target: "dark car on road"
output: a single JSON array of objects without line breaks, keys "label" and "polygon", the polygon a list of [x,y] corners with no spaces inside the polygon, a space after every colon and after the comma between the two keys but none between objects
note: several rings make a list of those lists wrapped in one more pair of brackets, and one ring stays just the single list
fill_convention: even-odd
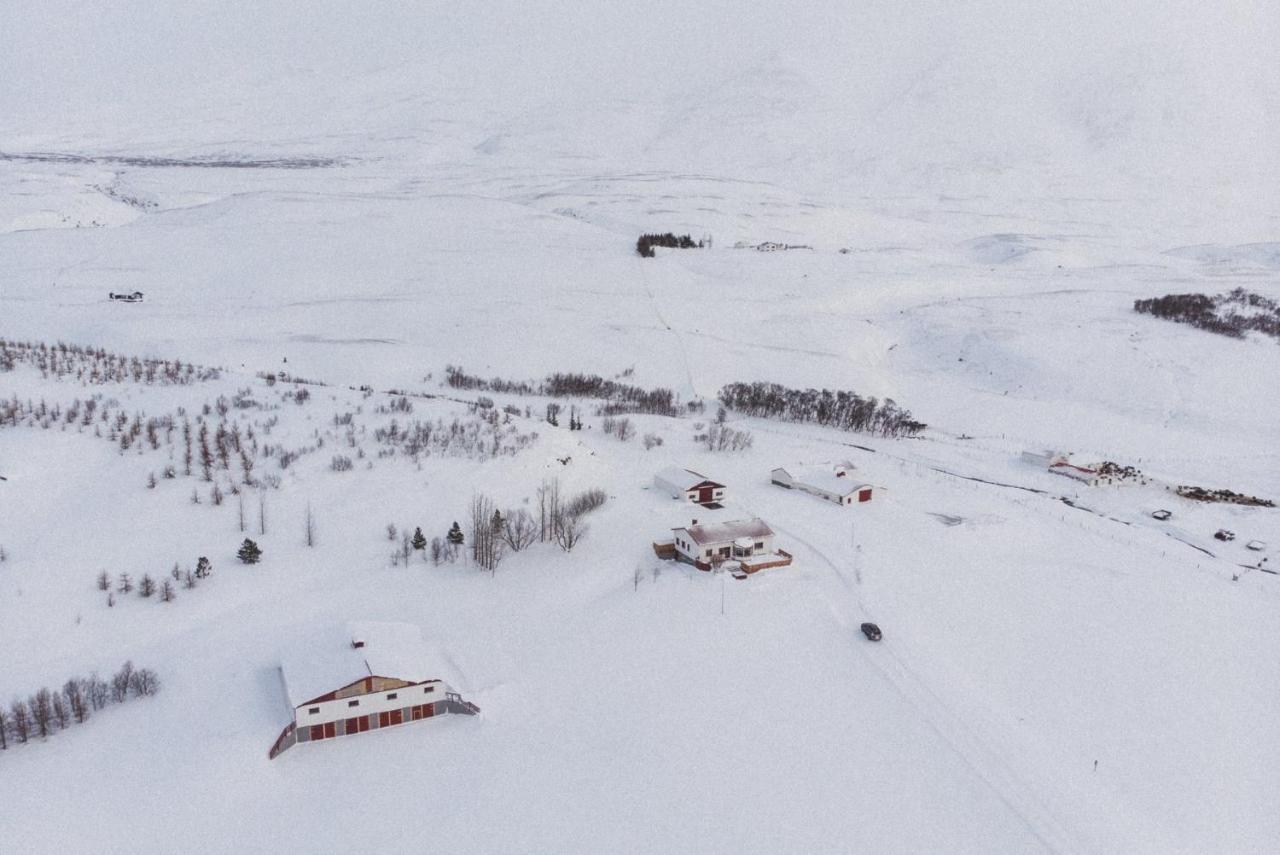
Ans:
[{"label": "dark car on road", "polygon": [[867,639],[874,641],[879,641],[882,637],[882,633],[879,627],[874,623],[866,622],[868,623],[862,623],[860,629]]}]

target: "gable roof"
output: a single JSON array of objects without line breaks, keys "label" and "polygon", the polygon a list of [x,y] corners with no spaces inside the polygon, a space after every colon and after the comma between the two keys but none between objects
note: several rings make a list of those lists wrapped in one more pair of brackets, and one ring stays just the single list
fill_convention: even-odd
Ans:
[{"label": "gable roof", "polygon": [[748,520],[739,520],[717,523],[694,525],[673,529],[673,531],[685,531],[693,542],[701,546],[713,544],[729,543],[741,538],[755,538],[773,536],[774,532],[762,519],[756,518]]},{"label": "gable roof", "polygon": [[713,481],[698,473],[679,467],[669,467],[662,470],[655,475],[655,480],[678,489],[688,490],[703,484],[721,487],[725,486]]},{"label": "gable roof", "polygon": [[795,482],[821,490],[834,495],[847,496],[872,486],[847,475],[838,475],[836,471],[830,468],[821,466],[799,466],[797,467],[778,467],[774,472],[781,471],[785,473]]},{"label": "gable roof", "polygon": [[[280,667],[289,703],[297,707],[370,676],[386,677],[415,683],[448,677],[441,669],[447,664],[441,655],[432,651],[424,642],[420,627],[407,623],[357,622],[346,624],[334,624],[301,640],[282,655]],[[355,648],[352,641],[364,641],[364,647]]]}]

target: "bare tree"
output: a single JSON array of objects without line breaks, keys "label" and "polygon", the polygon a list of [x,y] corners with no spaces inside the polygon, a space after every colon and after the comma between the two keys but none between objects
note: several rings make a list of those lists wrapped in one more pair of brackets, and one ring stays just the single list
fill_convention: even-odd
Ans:
[{"label": "bare tree", "polygon": [[534,542],[537,537],[536,524],[529,512],[522,508],[514,510],[509,510],[503,518],[503,539],[511,550],[517,552],[526,548]]},{"label": "bare tree", "polygon": [[52,693],[52,707],[53,719],[56,723],[59,729],[66,729],[71,722],[72,714],[63,694],[60,692]]},{"label": "bare tree", "polygon": [[140,596],[144,598],[150,597],[155,591],[155,582],[148,574],[144,574],[138,588]]},{"label": "bare tree", "polygon": [[556,528],[556,543],[566,552],[571,552],[572,550],[587,532],[588,527],[582,523],[580,516],[569,514],[563,514]]},{"label": "bare tree", "polygon": [[438,565],[440,564],[446,552],[446,547],[444,541],[438,537],[434,537],[430,544],[430,559],[433,564]]},{"label": "bare tree", "polygon": [[472,556],[481,569],[493,572],[502,557],[503,549],[501,516],[494,506],[492,500],[482,494],[478,494],[473,497],[469,510],[470,533]]},{"label": "bare tree", "polygon": [[85,680],[85,692],[92,710],[102,710],[108,702],[110,688],[108,683],[95,673]]},{"label": "bare tree", "polygon": [[387,540],[394,542],[396,540],[398,531],[396,525],[389,523],[386,527]]},{"label": "bare tree", "polygon": [[560,484],[558,478],[542,482],[537,491],[539,534],[539,542],[546,542],[554,539],[554,523],[560,514]]},{"label": "bare tree", "polygon": [[238,505],[238,524],[240,532],[245,532],[245,526],[244,497],[243,490],[237,493]]},{"label": "bare tree", "polygon": [[151,669],[143,668],[135,671],[130,675],[129,687],[138,698],[155,694],[159,687],[158,677]]},{"label": "bare tree", "polygon": [[133,584],[129,574],[127,573],[121,573],[119,577],[118,586],[118,591],[122,593],[130,593],[133,589]]},{"label": "bare tree", "polygon": [[316,526],[311,504],[308,502],[306,506],[305,521],[305,545],[313,548],[316,544]]},{"label": "bare tree", "polygon": [[184,587],[188,589],[193,589],[197,584],[197,580],[191,571],[186,571],[183,581]]},{"label": "bare tree", "polygon": [[406,531],[401,534],[399,554],[404,565],[408,567],[409,559],[413,552],[412,539],[408,532]]},{"label": "bare tree", "polygon": [[53,715],[52,693],[46,688],[42,688],[28,700],[34,732],[43,739],[52,733]]},{"label": "bare tree", "polygon": [[176,591],[170,579],[165,579],[160,589],[159,597],[160,601],[167,603],[176,599]]},{"label": "bare tree", "polygon": [[11,725],[8,713],[3,706],[0,706],[0,750],[5,750],[8,746],[8,735]]},{"label": "bare tree", "polygon": [[10,711],[11,717],[10,730],[19,744],[24,744],[30,739],[32,723],[30,708],[25,700],[15,699],[11,702]]},{"label": "bare tree", "polygon": [[97,579],[97,584],[100,591],[108,591],[111,586],[111,581],[109,575],[105,571],[101,571]]},{"label": "bare tree", "polygon": [[134,669],[131,661],[126,661],[118,672],[111,678],[111,699],[117,703],[121,703],[128,699],[129,688]]},{"label": "bare tree", "polygon": [[259,490],[259,535],[266,535],[266,510],[265,491]]},{"label": "bare tree", "polygon": [[83,723],[89,716],[89,703],[86,697],[84,681],[74,678],[67,681],[64,685],[62,693],[71,714],[77,723]]}]

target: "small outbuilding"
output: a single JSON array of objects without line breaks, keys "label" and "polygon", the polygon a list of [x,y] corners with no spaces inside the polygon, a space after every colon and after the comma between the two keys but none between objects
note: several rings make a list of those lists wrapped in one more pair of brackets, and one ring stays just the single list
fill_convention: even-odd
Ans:
[{"label": "small outbuilding", "polygon": [[654,480],[655,487],[668,494],[674,499],[699,504],[711,504],[724,500],[726,488],[723,484],[713,481],[705,476],[687,469],[676,467],[669,467],[656,474]]},{"label": "small outbuilding", "polygon": [[279,673],[287,703],[288,722],[268,753],[271,759],[296,744],[356,734],[451,713],[475,715],[480,709],[464,699],[440,674],[445,658],[428,650],[418,626],[404,623],[355,623],[334,627],[300,643],[282,656]]},{"label": "small outbuilding", "polygon": [[798,489],[839,505],[871,502],[873,495],[873,486],[859,480],[854,474],[854,468],[849,464],[839,464],[832,466],[779,467],[771,470],[771,480],[773,484],[790,489]]}]

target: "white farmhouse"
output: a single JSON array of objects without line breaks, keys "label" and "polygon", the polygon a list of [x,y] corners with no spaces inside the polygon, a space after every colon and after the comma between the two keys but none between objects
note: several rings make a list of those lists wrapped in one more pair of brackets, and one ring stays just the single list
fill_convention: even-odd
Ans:
[{"label": "white farmhouse", "polygon": [[790,489],[798,489],[839,505],[871,502],[874,488],[852,476],[853,467],[846,464],[832,467],[822,466],[777,467],[771,471],[771,483]]},{"label": "white farmhouse", "polygon": [[749,519],[699,525],[696,519],[688,526],[673,529],[673,547],[677,558],[704,570],[728,560],[738,561],[748,574],[768,567],[783,566],[791,564],[792,556],[784,551],[774,551],[774,532],[762,519]]},{"label": "white farmhouse", "polygon": [[402,623],[355,623],[338,627],[302,643],[282,657],[279,671],[288,703],[289,720],[268,754],[272,759],[295,744],[355,734],[449,713],[478,714],[479,708],[464,700],[439,674],[444,657],[433,656],[424,643],[419,627]]},{"label": "white farmhouse", "polygon": [[655,486],[675,499],[700,504],[710,504],[724,499],[726,486],[713,481],[698,473],[678,467],[670,467],[658,472],[654,479]]}]

